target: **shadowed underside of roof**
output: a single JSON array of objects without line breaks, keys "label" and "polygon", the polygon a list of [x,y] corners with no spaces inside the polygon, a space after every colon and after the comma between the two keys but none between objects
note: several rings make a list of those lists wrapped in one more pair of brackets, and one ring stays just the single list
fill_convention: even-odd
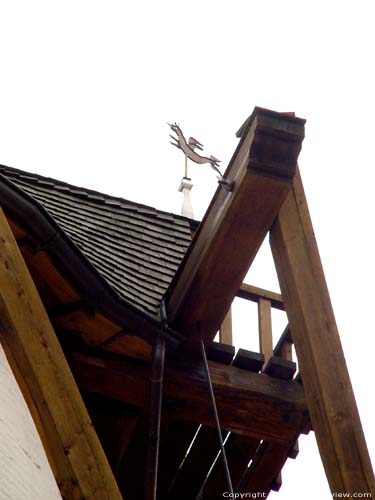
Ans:
[{"label": "shadowed underside of roof", "polygon": [[158,317],[161,300],[173,277],[191,241],[191,231],[189,221],[183,217],[160,211],[150,207],[82,188],[73,186],[53,179],[3,166],[0,166],[0,173],[20,189],[40,204],[74,243],[119,296],[139,309]]}]

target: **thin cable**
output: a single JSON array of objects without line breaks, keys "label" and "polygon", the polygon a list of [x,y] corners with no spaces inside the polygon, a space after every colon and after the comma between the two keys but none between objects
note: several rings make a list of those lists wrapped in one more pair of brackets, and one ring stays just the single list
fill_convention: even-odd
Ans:
[{"label": "thin cable", "polygon": [[215,398],[213,390],[212,383],[207,360],[203,338],[200,328],[200,324],[198,322],[197,328],[200,339],[200,343],[202,355],[208,384],[211,401],[213,410],[218,437],[225,470],[226,480],[228,489],[234,499],[234,492],[230,475],[226,454],[221,432],[221,429],[218,415]]}]

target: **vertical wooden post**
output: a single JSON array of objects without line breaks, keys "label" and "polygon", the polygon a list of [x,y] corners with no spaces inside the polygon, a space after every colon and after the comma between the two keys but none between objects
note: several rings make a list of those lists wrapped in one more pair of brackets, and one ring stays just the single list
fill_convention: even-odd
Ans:
[{"label": "vertical wooden post", "polygon": [[230,345],[233,345],[232,326],[232,308],[230,307],[221,325],[219,333],[220,342],[223,343]]},{"label": "vertical wooden post", "polygon": [[273,354],[272,326],[271,315],[271,301],[263,298],[259,298],[258,303],[258,313],[259,335],[260,352],[264,354],[265,360],[264,366],[266,365],[269,359]]},{"label": "vertical wooden post", "polygon": [[297,172],[292,190],[281,208],[270,235],[270,241],[299,364],[308,406],[319,449],[332,493],[371,493],[375,498],[375,481],[355,400],[342,349],[314,234],[299,172]]},{"label": "vertical wooden post", "polygon": [[44,307],[3,212],[0,207],[0,330],[1,340],[11,366],[20,384],[20,388],[29,407],[44,446],[58,485],[64,498],[95,498],[99,500],[121,499],[121,495],[86,409],[76,384]]}]

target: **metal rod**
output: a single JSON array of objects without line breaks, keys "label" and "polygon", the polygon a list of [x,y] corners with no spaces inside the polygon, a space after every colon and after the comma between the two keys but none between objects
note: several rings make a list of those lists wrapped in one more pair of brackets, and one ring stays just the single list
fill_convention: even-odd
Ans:
[{"label": "metal rod", "polygon": [[149,381],[149,416],[148,439],[148,446],[146,462],[145,487],[145,500],[156,500],[159,452],[161,413],[164,369],[165,357],[165,339],[160,334],[156,339],[153,347],[151,373]]},{"label": "metal rod", "polygon": [[228,490],[232,495],[234,499],[234,493],[231,479],[228,464],[224,445],[222,437],[221,429],[218,415],[214,393],[207,360],[203,338],[200,328],[200,324],[198,323],[197,327],[200,340],[201,351],[205,369],[209,390],[213,411],[215,420],[216,428],[218,435],[221,453],[223,460],[225,471],[226,479]]},{"label": "metal rod", "polygon": [[186,154],[185,153],[185,158],[184,173],[184,177],[187,178],[188,178],[188,158]]}]

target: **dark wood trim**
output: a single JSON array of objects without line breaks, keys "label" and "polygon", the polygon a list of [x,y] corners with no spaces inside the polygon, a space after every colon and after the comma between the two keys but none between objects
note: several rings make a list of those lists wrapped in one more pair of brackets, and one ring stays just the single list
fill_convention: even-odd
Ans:
[{"label": "dark wood trim", "polygon": [[[233,366],[227,366],[209,360],[209,366],[222,428],[239,433],[284,443],[291,445],[300,433],[309,431],[309,419],[304,399],[303,388],[297,382],[274,379],[264,374],[252,373]],[[77,382],[82,391],[107,397],[143,408],[146,404],[146,388],[145,381],[149,372],[149,365],[131,360],[102,354],[98,355],[71,352],[66,353]],[[164,410],[169,418],[178,418],[214,427],[214,423],[202,361],[183,357],[167,362],[164,377]]]}]

